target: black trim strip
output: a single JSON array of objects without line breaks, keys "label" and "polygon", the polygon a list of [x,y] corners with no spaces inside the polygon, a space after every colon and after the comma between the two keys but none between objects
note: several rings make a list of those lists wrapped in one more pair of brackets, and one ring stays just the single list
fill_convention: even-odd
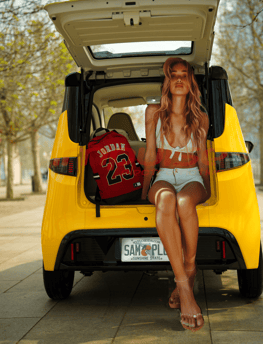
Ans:
[{"label": "black trim strip", "polygon": [[[59,248],[55,265],[55,270],[59,270],[68,245],[72,240],[90,237],[100,237],[104,236],[121,238],[124,237],[134,237],[139,236],[146,237],[150,235],[153,236],[159,236],[155,227],[150,227],[148,228],[111,228],[107,229],[87,230],[79,230],[73,231],[67,234],[62,240]],[[223,239],[228,241],[236,257],[238,265],[234,267],[241,269],[246,269],[244,259],[239,246],[233,234],[227,230],[222,228],[214,227],[199,227],[199,236],[219,236]],[[207,264],[203,264],[203,266],[210,266],[209,269],[211,269],[211,266]],[[224,266],[220,265],[217,267],[223,268]],[[226,270],[228,266],[226,264],[225,268]]]},{"label": "black trim strip", "polygon": [[[124,264],[124,262],[121,266],[115,265],[105,266],[107,265],[99,266],[80,266],[68,265],[61,263],[59,267],[60,270],[85,271],[83,272],[106,271],[162,271],[173,270],[169,262],[164,262],[162,266],[159,261],[158,264],[153,264],[152,261],[149,265],[140,263],[130,263]],[[223,272],[229,269],[236,270],[240,269],[239,263],[234,263],[223,266],[219,264],[208,265],[202,264],[198,264],[198,269],[203,270],[215,270]]]}]

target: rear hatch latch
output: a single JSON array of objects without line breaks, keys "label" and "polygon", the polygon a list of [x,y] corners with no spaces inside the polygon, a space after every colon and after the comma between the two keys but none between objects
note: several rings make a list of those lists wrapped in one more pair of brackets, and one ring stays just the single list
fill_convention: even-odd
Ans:
[{"label": "rear hatch latch", "polygon": [[116,12],[112,13],[112,19],[115,20],[123,19],[124,21],[125,26],[135,26],[140,25],[142,24],[140,20],[141,18],[150,17],[151,17],[151,12],[149,11],[128,11],[126,12]]}]

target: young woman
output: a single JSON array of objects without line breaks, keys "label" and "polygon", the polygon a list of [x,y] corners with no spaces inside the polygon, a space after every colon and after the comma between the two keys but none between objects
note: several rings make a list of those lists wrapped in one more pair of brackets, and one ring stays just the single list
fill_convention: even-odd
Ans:
[{"label": "young woman", "polygon": [[[198,219],[196,209],[197,205],[206,201],[210,196],[210,184],[206,142],[209,123],[207,114],[201,110],[200,93],[193,71],[188,62],[179,58],[169,58],[163,66],[165,77],[162,89],[161,105],[148,105],[145,116],[147,145],[144,164],[145,168],[144,183],[142,193],[142,199],[146,199],[147,195],[150,202],[156,205],[156,227],[170,261],[175,277],[176,287],[169,300],[170,308],[181,308],[181,323],[184,328],[196,331],[203,326],[204,320],[200,309],[195,300],[193,292],[194,280],[196,273],[195,261],[198,237]],[[158,162],[160,167],[153,185],[149,189],[151,180],[155,171],[155,167]]]}]

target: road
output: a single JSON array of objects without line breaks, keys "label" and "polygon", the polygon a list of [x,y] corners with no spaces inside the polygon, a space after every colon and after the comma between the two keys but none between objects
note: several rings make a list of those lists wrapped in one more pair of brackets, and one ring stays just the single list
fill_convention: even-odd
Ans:
[{"label": "road", "polygon": [[[171,274],[149,275],[135,272],[125,273],[118,272],[102,273],[98,272],[89,277],[84,277],[78,272],[75,277],[75,283],[71,296],[66,300],[57,302],[49,299],[44,290],[42,276],[42,260],[40,238],[40,231],[44,205],[45,195],[28,196],[25,201],[31,204],[30,210],[24,210],[20,203],[20,211],[10,214],[10,207],[16,207],[16,202],[7,207],[4,202],[0,202],[0,344],[79,344],[90,343],[94,344],[123,343],[133,344],[164,343],[210,344],[233,343],[263,343],[263,295],[257,300],[242,299],[239,295],[236,272],[229,271],[220,276],[210,271],[198,272],[195,288],[195,295],[204,315],[205,325],[202,330],[194,334],[183,329],[180,324],[179,312],[168,308],[168,298],[174,286]],[[263,218],[263,192],[258,192],[258,198],[262,220]],[[38,197],[34,209],[30,197]],[[23,187],[23,193],[31,191]],[[9,213],[3,213],[8,207]]]}]

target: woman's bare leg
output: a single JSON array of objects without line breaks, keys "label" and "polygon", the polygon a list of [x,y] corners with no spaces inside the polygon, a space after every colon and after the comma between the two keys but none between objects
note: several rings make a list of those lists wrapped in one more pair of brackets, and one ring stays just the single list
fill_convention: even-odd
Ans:
[{"label": "woman's bare leg", "polygon": [[184,261],[186,270],[192,270],[195,266],[195,262],[197,246],[199,226],[197,213],[196,206],[206,200],[206,192],[204,188],[200,183],[196,182],[192,182],[188,184],[177,194],[178,212],[180,220],[180,226],[182,233],[182,241],[184,253]]},{"label": "woman's bare leg", "polygon": [[178,279],[183,280],[187,278],[184,267],[183,260],[182,250],[181,231],[176,218],[176,210],[177,204],[176,193],[174,187],[169,183],[165,181],[157,181],[151,188],[148,194],[148,197],[151,203],[155,204],[156,208],[156,225],[158,233],[161,239],[166,251],[170,261],[173,269]]},{"label": "woman's bare leg", "polygon": [[[195,273],[195,264],[198,236],[199,227],[196,206],[206,200],[206,192],[204,188],[200,183],[196,182],[191,182],[184,187],[177,195],[177,207],[180,220],[180,226],[182,234],[182,238],[184,254],[184,259],[185,269],[189,272],[190,282],[191,288],[193,288]],[[201,315],[197,317],[196,322],[198,327],[203,325],[203,319]],[[189,324],[192,325],[196,321],[192,318]],[[180,298],[182,303],[182,297],[183,291],[181,291]],[[183,306],[181,304],[181,310],[184,314]],[[178,285],[179,291],[180,294],[180,285]]]},{"label": "woman's bare leg", "polygon": [[[189,278],[190,285],[193,289],[194,285],[195,276],[196,274],[195,259],[198,237],[198,227],[199,229],[197,213],[196,206],[192,209],[193,211],[192,216],[186,212],[181,212],[180,225],[182,237],[182,244],[184,255],[184,261],[186,272]],[[190,198],[195,200],[199,204],[205,201],[207,197],[205,191],[203,187],[200,183],[193,182],[186,185],[177,195],[177,201],[181,204],[185,196],[190,194]],[[172,293],[169,302],[171,308],[180,308],[180,301],[179,294],[177,286]],[[197,197],[193,197],[194,193]],[[186,205],[186,211],[188,208]]]},{"label": "woman's bare leg", "polygon": [[[170,308],[175,309],[180,309],[181,307],[180,302],[179,291],[177,287],[176,285],[176,287],[171,294],[170,298],[169,299],[169,304]],[[193,267],[193,269],[188,269],[190,270],[185,269],[187,275],[189,279],[189,283],[191,288],[193,289],[194,288],[194,284],[195,278],[197,271],[196,267]],[[183,244],[182,246],[184,247]]]},{"label": "woman's bare leg", "polygon": [[[203,320],[202,316],[198,316],[197,321],[192,317],[200,312],[200,309],[196,303],[193,293],[192,288],[189,283],[183,260],[181,230],[176,218],[176,211],[177,207],[180,218],[180,212],[178,206],[177,196],[173,187],[170,183],[163,181],[158,181],[151,188],[148,195],[150,202],[156,205],[156,225],[158,233],[162,241],[168,256],[178,283],[178,288],[180,297],[182,316],[182,324],[184,328],[190,329],[197,326],[200,328],[203,326]],[[186,203],[180,197],[181,207]],[[186,327],[188,323],[191,327]]]}]

